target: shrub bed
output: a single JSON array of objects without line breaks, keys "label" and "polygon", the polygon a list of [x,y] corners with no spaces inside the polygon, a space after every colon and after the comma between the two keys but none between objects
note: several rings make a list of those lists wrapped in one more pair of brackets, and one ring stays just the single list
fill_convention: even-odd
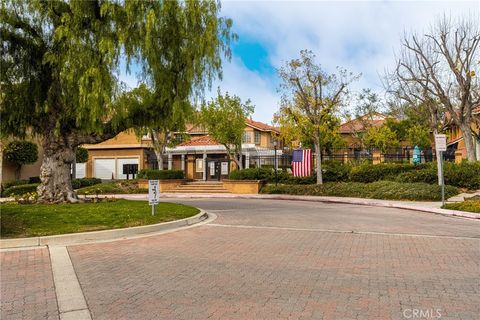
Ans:
[{"label": "shrub bed", "polygon": [[446,204],[441,208],[447,209],[464,211],[471,212],[480,213],[480,200],[466,200],[463,202]]},{"label": "shrub bed", "polygon": [[23,179],[21,180],[14,180],[3,183],[3,188],[6,189],[11,188],[9,187],[15,186],[29,184],[29,180],[25,180]]},{"label": "shrub bed", "polygon": [[110,194],[127,194],[148,193],[148,189],[144,188],[139,188],[137,181],[133,180],[126,180],[122,181],[116,181],[94,185],[87,187],[81,188],[77,190],[77,194],[82,195]]},{"label": "shrub bed", "polygon": [[4,190],[2,194],[3,197],[9,197],[27,194],[28,193],[36,192],[37,188],[39,184],[37,183],[33,183],[35,184],[24,184],[20,185],[12,186]]},{"label": "shrub bed", "polygon": [[[298,195],[329,196],[354,197],[393,200],[439,201],[441,200],[441,186],[422,183],[401,183],[389,181],[379,181],[371,183],[344,182],[336,183],[326,183],[322,185],[308,185],[304,186],[288,185],[279,185],[276,187],[273,185],[268,185],[261,189],[261,193],[268,194],[285,194]],[[445,186],[445,193],[446,198],[453,196],[458,194],[458,188],[451,186]]]},{"label": "shrub bed", "polygon": [[72,182],[72,187],[75,189],[91,186],[102,183],[102,180],[98,178],[81,178],[79,179],[73,179]]},{"label": "shrub bed", "polygon": [[[450,162],[444,162],[444,168],[445,182],[446,184],[462,188],[466,188],[472,190],[480,189],[480,162],[464,162],[457,164]],[[403,173],[397,176],[395,180],[398,182],[407,182],[411,183],[420,182],[435,184],[438,182],[436,162],[431,162],[424,169]]]},{"label": "shrub bed", "polygon": [[184,179],[184,171],[180,170],[166,170],[146,169],[141,169],[136,177],[139,179],[162,180],[165,179]]},{"label": "shrub bed", "polygon": [[385,163],[373,165],[374,164],[365,164],[358,166],[353,167],[349,175],[350,181],[368,183],[381,180],[395,180],[398,175],[405,172],[416,171],[426,168],[426,164],[415,165],[411,164]]}]

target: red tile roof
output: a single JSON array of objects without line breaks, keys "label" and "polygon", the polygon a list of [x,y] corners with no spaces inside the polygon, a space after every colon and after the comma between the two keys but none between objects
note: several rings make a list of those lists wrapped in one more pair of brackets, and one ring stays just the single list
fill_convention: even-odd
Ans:
[{"label": "red tile roof", "polygon": [[269,132],[273,131],[279,133],[279,129],[277,128],[261,122],[250,120],[252,119],[246,119],[246,125],[252,127],[261,131],[265,131]]},{"label": "red tile roof", "polygon": [[182,143],[177,146],[200,146],[217,145],[221,145],[216,141],[211,137],[212,136],[206,135],[204,136],[194,137],[190,140]]},{"label": "red tile roof", "polygon": [[362,121],[358,119],[354,119],[345,123],[340,126],[339,131],[341,133],[346,133],[361,132],[365,131],[364,123],[368,123],[370,125],[368,126],[376,127],[380,127],[384,124],[386,120],[385,119],[371,120],[364,120]]}]

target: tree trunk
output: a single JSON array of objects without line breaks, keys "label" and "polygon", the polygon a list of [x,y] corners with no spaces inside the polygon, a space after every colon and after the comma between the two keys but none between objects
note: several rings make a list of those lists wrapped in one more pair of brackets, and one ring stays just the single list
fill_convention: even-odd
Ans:
[{"label": "tree trunk", "polygon": [[469,123],[464,124],[460,125],[460,129],[462,133],[467,153],[467,157],[468,161],[476,161],[475,142],[473,137],[473,133],[472,131]]},{"label": "tree trunk", "polygon": [[315,149],[316,159],[316,170],[317,184],[323,184],[322,170],[321,161],[321,151],[319,139],[316,139],[315,146],[314,144]]},{"label": "tree trunk", "polygon": [[71,165],[75,157],[75,153],[71,145],[66,137],[60,137],[46,136],[43,141],[44,155],[40,175],[41,183],[37,190],[39,198],[39,202],[44,203],[73,203],[79,201],[77,196],[72,187],[70,171]]}]

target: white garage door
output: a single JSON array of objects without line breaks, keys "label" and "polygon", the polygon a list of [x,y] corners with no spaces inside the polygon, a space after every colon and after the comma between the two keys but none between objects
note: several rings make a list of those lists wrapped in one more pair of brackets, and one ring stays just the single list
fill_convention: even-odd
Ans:
[{"label": "white garage door", "polygon": [[85,177],[85,173],[86,163],[76,163],[75,168],[76,166],[76,178],[83,178]]},{"label": "white garage door", "polygon": [[94,175],[96,178],[105,179],[112,179],[112,174],[114,174],[115,170],[115,160],[114,158],[111,158],[107,159],[95,159],[94,162]]},{"label": "white garage door", "polygon": [[[127,179],[127,175],[125,174],[123,174],[123,165],[126,164],[139,164],[139,162],[138,158],[117,158],[117,173],[116,178],[119,179]],[[129,179],[133,179],[132,175],[129,175]]]}]

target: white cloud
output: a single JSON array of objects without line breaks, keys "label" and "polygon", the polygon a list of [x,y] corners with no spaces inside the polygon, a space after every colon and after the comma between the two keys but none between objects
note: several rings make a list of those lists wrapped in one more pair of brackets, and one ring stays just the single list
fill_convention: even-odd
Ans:
[{"label": "white cloud", "polygon": [[[356,89],[368,87],[381,92],[380,74],[394,63],[394,51],[398,51],[401,37],[404,31],[414,31],[421,32],[429,27],[435,19],[444,14],[455,16],[472,14],[478,17],[480,10],[478,1],[405,1],[399,2],[381,1],[338,1],[334,2],[314,1],[305,2],[289,1],[255,1],[249,2],[227,1],[222,4],[222,14],[233,19],[234,29],[240,36],[257,39],[268,51],[270,62],[274,67],[278,67],[288,60],[297,57],[301,49],[312,49],[317,56],[317,61],[327,70],[331,72],[337,66],[342,66],[353,72],[363,74],[361,80],[352,87]],[[279,97],[274,84],[276,80],[247,69],[238,58],[234,58],[231,63],[224,63],[224,81],[218,83],[222,89],[238,95],[245,99],[250,98],[257,106],[255,116],[258,120],[270,122],[273,114],[277,109]]]}]

